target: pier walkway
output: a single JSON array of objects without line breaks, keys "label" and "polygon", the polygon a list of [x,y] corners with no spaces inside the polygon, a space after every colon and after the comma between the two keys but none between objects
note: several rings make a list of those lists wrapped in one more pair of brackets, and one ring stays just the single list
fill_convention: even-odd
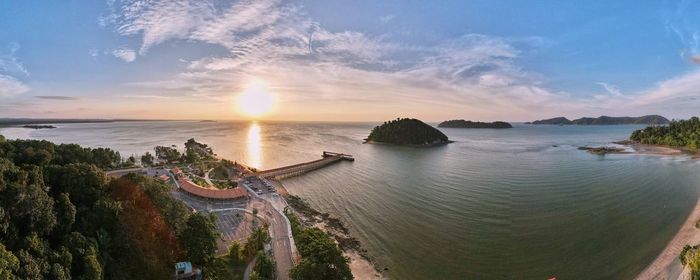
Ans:
[{"label": "pier walkway", "polygon": [[322,155],[322,159],[312,161],[278,168],[261,171],[254,173],[254,176],[265,178],[273,178],[278,180],[291,177],[297,176],[314,170],[319,169],[337,162],[345,160],[348,161],[354,161],[354,159],[351,155],[324,151]]}]

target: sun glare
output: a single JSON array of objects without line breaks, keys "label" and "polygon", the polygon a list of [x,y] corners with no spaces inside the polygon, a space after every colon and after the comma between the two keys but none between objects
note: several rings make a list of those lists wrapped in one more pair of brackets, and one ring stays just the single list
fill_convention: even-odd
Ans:
[{"label": "sun glare", "polygon": [[259,80],[254,80],[238,97],[238,110],[247,116],[253,118],[258,118],[267,114],[272,111],[275,102],[275,98],[274,94],[270,92],[267,84],[263,81]]}]

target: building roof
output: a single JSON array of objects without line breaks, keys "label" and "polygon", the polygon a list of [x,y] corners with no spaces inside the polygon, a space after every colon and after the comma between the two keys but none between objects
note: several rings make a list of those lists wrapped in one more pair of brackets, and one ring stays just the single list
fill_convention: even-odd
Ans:
[{"label": "building roof", "polygon": [[181,174],[182,172],[182,170],[177,167],[175,167],[171,169],[171,172],[175,174]]},{"label": "building roof", "polygon": [[159,179],[162,181],[168,181],[170,178],[171,177],[165,174],[158,176],[158,180]]},{"label": "building roof", "polygon": [[181,271],[185,273],[192,273],[192,266],[191,262],[179,262],[175,264],[175,267],[176,271]]},{"label": "building roof", "polygon": [[181,189],[191,194],[202,197],[216,199],[233,199],[245,197],[247,193],[245,189],[241,187],[238,187],[230,189],[223,189],[205,188],[200,186],[185,178],[180,178],[178,181]]}]

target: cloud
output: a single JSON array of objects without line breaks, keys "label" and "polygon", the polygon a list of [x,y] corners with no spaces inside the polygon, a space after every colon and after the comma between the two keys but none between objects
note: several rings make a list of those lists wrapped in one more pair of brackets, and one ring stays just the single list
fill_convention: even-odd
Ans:
[{"label": "cloud", "polygon": [[0,97],[7,97],[17,95],[29,91],[30,88],[19,81],[13,77],[5,75],[0,74]]},{"label": "cloud", "polygon": [[16,56],[16,52],[20,49],[20,45],[17,43],[9,43],[5,49],[0,49],[0,73],[28,76],[30,73],[19,60]]},{"label": "cloud", "polygon": [[385,24],[396,18],[396,16],[392,14],[389,14],[387,15],[382,16],[378,19],[384,24]]},{"label": "cloud", "polygon": [[42,95],[38,96],[34,96],[34,97],[39,99],[58,100],[75,100],[79,99],[79,98],[71,96],[63,96],[57,95],[47,96]]},{"label": "cloud", "polygon": [[614,96],[616,96],[618,97],[623,95],[619,89],[615,86],[611,84],[603,82],[596,82],[595,84],[602,86],[608,93]]},{"label": "cloud", "polygon": [[[699,105],[700,71],[665,81],[644,90],[623,93],[610,82],[597,82],[606,93],[580,97],[548,88],[547,77],[523,67],[520,60],[531,51],[536,51],[556,44],[544,37],[509,38],[483,34],[468,34],[421,45],[409,44],[393,40],[388,36],[350,30],[332,31],[312,19],[301,6],[275,0],[241,1],[233,4],[205,1],[181,1],[122,2],[113,4],[114,20],[110,24],[119,35],[141,38],[138,52],[143,55],[157,45],[177,40],[221,46],[225,53],[184,60],[188,67],[181,72],[166,79],[134,81],[127,84],[134,90],[129,99],[146,98],[168,101],[185,100],[189,102],[230,101],[233,93],[240,92],[250,80],[262,77],[288,106],[279,109],[282,117],[309,114],[338,115],[337,100],[361,110],[342,110],[348,114],[358,111],[358,117],[372,111],[373,119],[407,114],[407,108],[423,108],[416,113],[430,119],[474,116],[486,120],[502,119],[505,112],[511,120],[529,120],[544,112],[554,115],[598,115],[612,110],[617,114],[664,113],[675,115],[674,105],[678,112],[690,114]],[[669,23],[669,32],[680,35],[690,50],[697,47],[700,38],[681,31],[675,32]],[[133,62],[137,52],[129,49],[131,57]]]},{"label": "cloud", "polygon": [[95,57],[99,56],[99,50],[95,49],[90,49],[89,51],[88,49],[88,53],[91,57]]},{"label": "cloud", "polygon": [[[142,42],[139,52],[144,53],[154,46],[170,40],[183,40],[218,45],[228,50],[226,55],[212,55],[192,60],[184,72],[165,80],[132,82],[130,86],[141,90],[143,95],[152,96],[166,92],[175,98],[205,98],[223,100],[253,78],[262,77],[274,84],[275,89],[285,93],[284,99],[291,102],[303,100],[352,100],[369,104],[396,104],[395,110],[419,101],[435,107],[450,108],[441,111],[472,111],[495,115],[477,104],[489,104],[512,108],[515,113],[526,114],[529,109],[547,107],[549,101],[562,102],[563,94],[544,89],[541,75],[522,69],[518,64],[518,60],[524,51],[514,45],[537,48],[546,40],[539,38],[505,38],[480,34],[468,34],[431,45],[409,45],[390,40],[386,36],[369,34],[351,30],[338,32],[330,31],[309,17],[300,6],[281,1],[261,0],[226,4],[203,1],[178,1],[124,2],[117,5],[114,27],[117,33],[126,36],[140,35]],[[551,106],[565,110],[566,106]]]},{"label": "cloud", "polygon": [[112,55],[126,62],[131,62],[135,60],[136,58],[136,53],[134,50],[126,48],[120,48],[112,51]]}]

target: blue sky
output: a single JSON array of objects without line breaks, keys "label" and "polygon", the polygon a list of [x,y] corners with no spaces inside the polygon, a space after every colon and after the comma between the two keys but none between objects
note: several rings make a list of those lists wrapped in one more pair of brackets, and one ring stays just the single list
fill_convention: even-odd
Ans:
[{"label": "blue sky", "polygon": [[236,107],[236,97],[254,80],[264,80],[277,98],[276,108],[265,118],[283,120],[379,120],[410,116],[432,121],[454,118],[521,121],[558,116],[578,117],[583,116],[661,114],[674,118],[684,118],[697,114],[700,107],[700,1],[660,1],[639,6],[638,1],[587,1],[583,3],[561,1],[260,1],[0,1],[0,117],[74,117],[189,119],[245,119]]}]

